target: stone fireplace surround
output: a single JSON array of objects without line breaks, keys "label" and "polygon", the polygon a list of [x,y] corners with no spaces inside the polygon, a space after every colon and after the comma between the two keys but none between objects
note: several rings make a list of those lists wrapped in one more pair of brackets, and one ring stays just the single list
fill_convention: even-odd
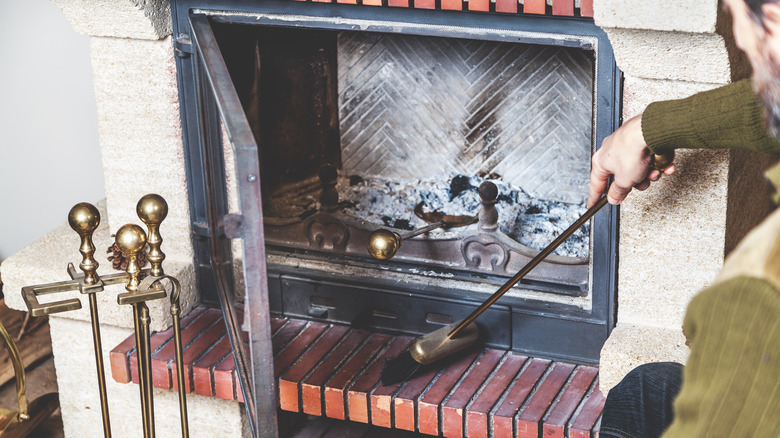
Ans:
[{"label": "stone fireplace surround", "polygon": [[[661,360],[685,361],[687,353],[680,327],[687,302],[696,292],[710,283],[721,266],[725,253],[766,211],[763,206],[740,199],[740,188],[752,183],[736,176],[746,168],[762,168],[766,159],[755,155],[722,151],[678,151],[677,174],[628,199],[620,208],[620,229],[617,324],[601,353],[600,386],[605,392],[636,364]],[[54,0],[78,32],[91,36],[91,52],[98,109],[99,131],[107,197],[102,209],[103,222],[94,239],[99,253],[110,244],[109,232],[127,222],[137,222],[134,209],[136,200],[150,191],[166,197],[171,210],[162,227],[167,272],[185,283],[182,299],[185,313],[196,305],[189,211],[169,7],[166,1],[121,0],[97,5],[86,0]],[[596,0],[593,8],[595,23],[607,31],[624,78],[623,113],[625,119],[639,113],[652,101],[686,96],[748,75],[745,62],[732,47],[729,22],[716,0],[677,2],[663,5],[636,0]],[[100,412],[92,358],[88,309],[49,318],[66,436],[101,436]],[[7,305],[24,310],[19,290],[25,285],[64,280],[66,262],[77,261],[78,236],[65,224],[6,260],[2,266]],[[191,395],[188,399],[192,436],[238,436],[249,433],[239,403]],[[117,436],[140,436],[139,395],[135,385],[124,385],[108,380],[113,433]],[[99,295],[104,355],[133,331],[130,309],[116,306],[113,296],[118,289]],[[158,436],[179,435],[176,393],[154,390]],[[170,326],[168,312],[159,303],[151,306],[154,331]],[[138,163],[145,163],[144,173],[155,178],[139,177]],[[108,263],[103,263],[98,273],[108,273]]]}]

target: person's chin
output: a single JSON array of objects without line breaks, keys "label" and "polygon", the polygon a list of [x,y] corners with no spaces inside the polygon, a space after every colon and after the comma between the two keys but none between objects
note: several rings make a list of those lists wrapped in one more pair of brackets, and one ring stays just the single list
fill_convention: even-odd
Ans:
[{"label": "person's chin", "polygon": [[753,79],[754,89],[757,95],[765,107],[767,128],[776,138],[780,138],[780,67],[771,62],[762,60],[754,70]]}]

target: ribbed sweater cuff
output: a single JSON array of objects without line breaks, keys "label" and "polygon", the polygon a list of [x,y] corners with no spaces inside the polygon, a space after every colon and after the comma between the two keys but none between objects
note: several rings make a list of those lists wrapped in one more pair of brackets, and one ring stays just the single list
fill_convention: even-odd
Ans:
[{"label": "ribbed sweater cuff", "polygon": [[696,136],[691,116],[692,97],[683,99],[654,102],[649,105],[642,116],[642,132],[649,149],[654,153],[660,153],[667,150],[674,149],[693,142]]},{"label": "ribbed sweater cuff", "polygon": [[738,148],[762,151],[780,151],[780,143],[766,131],[763,121],[763,106],[753,92],[751,80],[745,80],[696,94],[684,99],[656,102],[650,105],[643,114],[642,123],[643,134],[650,150],[656,152],[679,148]]}]

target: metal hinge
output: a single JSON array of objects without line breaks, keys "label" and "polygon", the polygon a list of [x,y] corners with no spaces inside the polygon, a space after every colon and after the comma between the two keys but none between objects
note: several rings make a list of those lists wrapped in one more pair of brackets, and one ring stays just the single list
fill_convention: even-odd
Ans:
[{"label": "metal hinge", "polygon": [[[243,223],[244,217],[240,214],[226,214],[219,222],[217,225],[217,237],[225,236],[229,239],[242,238],[243,236]],[[195,221],[192,225],[192,232],[199,237],[208,238],[213,237],[208,223],[201,221]]]},{"label": "metal hinge", "polygon": [[174,41],[174,46],[175,54],[180,57],[185,58],[189,56],[194,53],[193,45],[188,34],[180,34]]}]

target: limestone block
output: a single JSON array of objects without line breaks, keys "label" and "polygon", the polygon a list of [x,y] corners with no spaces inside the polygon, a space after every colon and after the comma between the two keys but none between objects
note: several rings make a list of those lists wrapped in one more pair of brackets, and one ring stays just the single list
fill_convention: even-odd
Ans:
[{"label": "limestone block", "polygon": [[726,219],[728,164],[728,151],[708,150],[678,150],[675,160],[677,170],[674,175],[664,177],[644,192],[633,191],[620,207],[618,294],[618,321],[668,328],[680,328],[687,303],[694,294],[711,283],[723,263]]},{"label": "limestone block", "polygon": [[718,10],[718,0],[686,0],[660,3],[641,0],[594,0],[594,18],[596,25],[602,27],[632,29],[640,29],[697,33],[711,33],[715,32]]},{"label": "limestone block", "polygon": [[730,82],[730,65],[725,43],[720,35],[712,33],[701,34],[614,28],[604,28],[612,45],[618,67],[626,74],[631,76],[652,79],[661,79],[723,84]]},{"label": "limestone block", "polygon": [[[90,324],[65,318],[51,317],[50,321],[53,353],[57,376],[65,437],[103,437],[101,413]],[[238,402],[188,394],[187,399],[190,437],[235,437],[248,436],[243,425],[243,408]],[[110,377],[110,369],[106,369],[107,387],[111,425],[113,436],[124,437],[142,437],[139,393],[138,384],[119,384]],[[181,437],[178,398],[177,392],[155,388],[153,396],[157,437]],[[104,364],[109,364],[108,351],[132,334],[131,330],[106,325],[101,328]]]},{"label": "limestone block", "polygon": [[679,99],[687,97],[693,94],[715,88],[722,85],[720,84],[650,79],[641,78],[628,75],[624,75],[623,94],[623,119],[627,120],[632,117],[643,112],[648,105],[653,102],[663,100]]},{"label": "limestone block", "polygon": [[156,193],[164,197],[169,205],[169,215],[160,228],[169,260],[192,260],[193,256],[190,214],[174,57],[171,39],[148,41],[108,38],[92,38],[91,49],[98,114],[98,126],[105,179],[109,223],[114,231],[126,223],[140,223],[135,212],[136,202],[146,193]]},{"label": "limestone block", "polygon": [[689,352],[681,327],[673,328],[660,328],[619,322],[610,335],[601,351],[599,370],[599,388],[605,395],[629,372],[637,366],[646,363],[667,361],[676,362],[684,364],[687,360]]},{"label": "limestone block", "polygon": [[76,32],[93,36],[130,38],[139,39],[160,39],[172,34],[172,24],[170,2],[166,0],[123,0],[105,1],[77,0],[54,0]]},{"label": "limestone block", "polygon": [[[37,241],[5,260],[0,267],[4,282],[5,302],[9,307],[19,310],[27,310],[21,295],[21,288],[28,285],[41,284],[70,280],[66,270],[67,264],[71,261],[76,267],[83,259],[78,251],[80,240],[77,234],[66,223],[45,235]],[[127,328],[133,327],[132,307],[128,305],[118,305],[116,299],[117,294],[126,292],[123,285],[112,285],[97,294],[100,322]],[[199,302],[195,285],[195,273],[192,261],[170,261],[166,259],[163,266],[167,274],[175,277],[180,280],[182,287],[180,302],[185,315]],[[114,242],[108,225],[104,219],[94,234],[93,241],[96,248],[94,257],[99,263],[98,274],[102,276],[117,272],[112,269],[111,264],[107,259],[106,251]],[[47,302],[72,298],[80,298],[83,309],[57,314],[63,318],[90,321],[88,298],[76,291],[40,297],[39,302]],[[152,330],[163,330],[172,324],[170,313],[170,303],[168,299],[160,299],[148,302],[150,313]],[[105,219],[105,208],[103,204],[98,204],[101,215]],[[64,211],[61,216],[66,220],[68,212]],[[162,243],[162,250],[166,252],[166,242]]]}]

